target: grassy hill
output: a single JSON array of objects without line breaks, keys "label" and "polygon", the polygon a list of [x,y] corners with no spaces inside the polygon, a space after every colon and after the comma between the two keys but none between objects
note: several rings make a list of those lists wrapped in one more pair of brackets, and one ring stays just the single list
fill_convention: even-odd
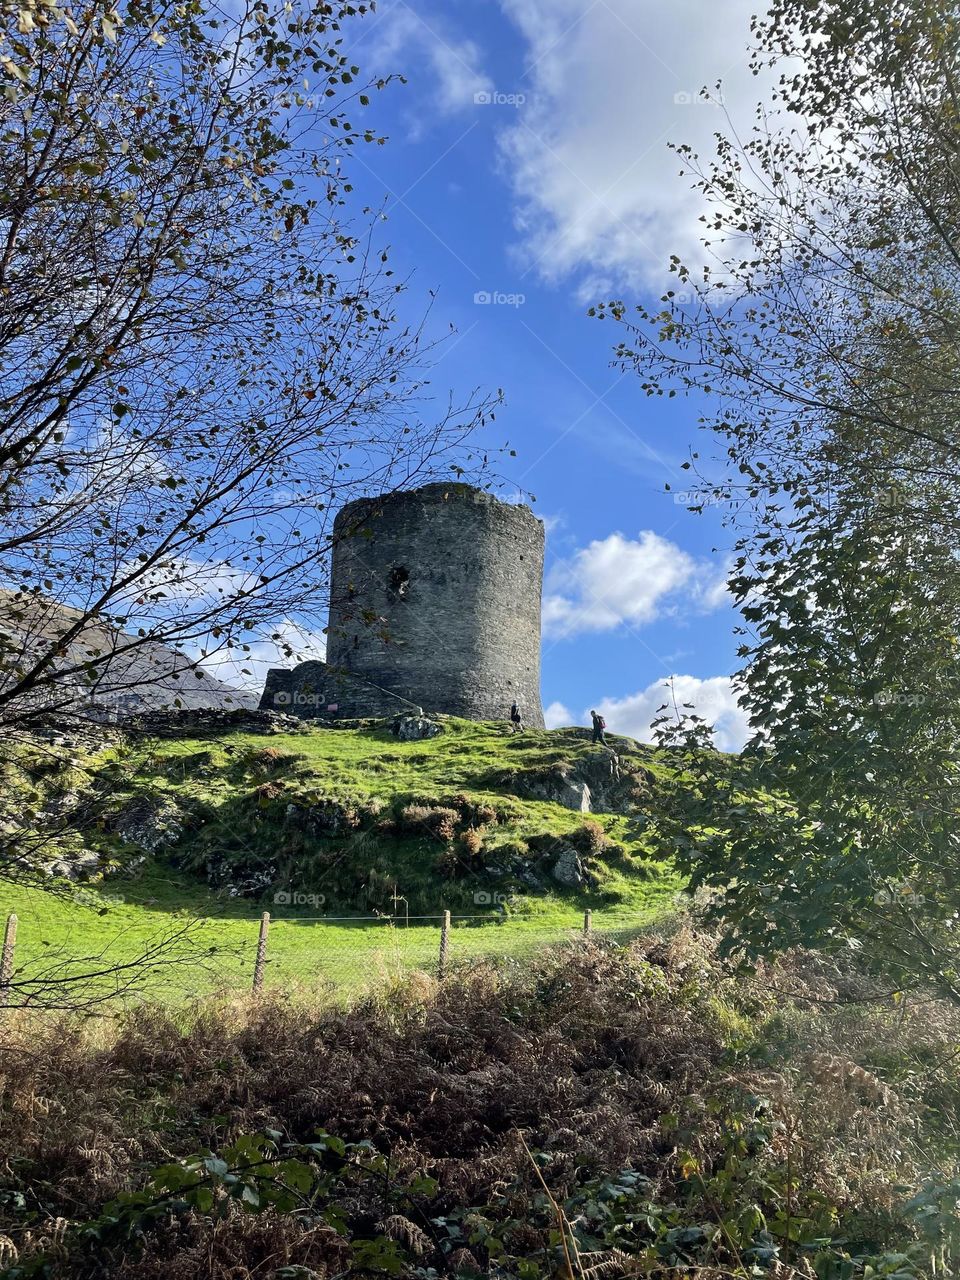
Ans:
[{"label": "grassy hill", "polygon": [[[434,966],[440,913],[449,909],[456,919],[456,956],[483,950],[522,951],[579,927],[588,908],[598,930],[635,930],[667,909],[679,884],[673,869],[654,858],[656,789],[669,770],[651,749],[618,739],[619,777],[610,776],[610,758],[575,730],[508,735],[503,726],[444,719],[441,735],[423,741],[399,742],[382,721],[345,728],[293,727],[289,732],[235,731],[113,743],[100,750],[48,744],[21,745],[6,754],[4,790],[19,813],[60,824],[54,848],[35,853],[70,870],[81,849],[87,877],[83,883],[49,880],[44,889],[3,887],[0,907],[21,917],[18,962],[63,972],[65,963],[82,972],[96,955],[129,960],[150,947],[152,940],[189,926],[191,954],[207,956],[203,965],[167,967],[164,985],[249,984],[258,918],[265,908],[272,916],[268,978],[311,983],[322,973],[340,985],[355,986],[403,959]],[[312,926],[315,917],[397,918],[397,929],[361,927],[349,920]],[[590,782],[593,803],[618,812],[586,813],[570,807]]]},{"label": "grassy hill", "polygon": [[[63,741],[8,748],[3,782],[11,810],[61,827],[47,855],[90,876],[6,891],[21,918],[20,972],[73,977],[72,1011],[50,1017],[25,1008],[3,1011],[8,1051],[0,1057],[0,1120],[12,1157],[0,1171],[0,1273],[11,1280],[255,1276],[278,1280],[344,1275],[609,1280],[632,1276],[791,1280],[938,1280],[957,1271],[957,1010],[930,993],[893,993],[854,956],[785,955],[744,974],[720,956],[717,939],[680,914],[650,929],[670,908],[677,876],[657,859],[657,811],[671,777],[669,757],[620,741],[620,772],[576,730],[508,737],[501,727],[449,720],[434,740],[397,742],[384,724],[186,735],[90,748]],[[101,1009],[102,969],[130,963],[135,992],[176,1000]],[[271,910],[266,993],[248,1000],[259,914]],[[437,981],[440,909],[456,914],[445,980]],[[550,947],[575,932],[592,909],[598,938]],[[180,929],[184,934],[140,966],[142,953]],[[601,814],[572,808],[586,785]],[[218,986],[231,988],[228,998],[195,1001]],[[313,896],[315,902],[274,902],[277,894]],[[580,879],[561,884],[557,863]]]}]

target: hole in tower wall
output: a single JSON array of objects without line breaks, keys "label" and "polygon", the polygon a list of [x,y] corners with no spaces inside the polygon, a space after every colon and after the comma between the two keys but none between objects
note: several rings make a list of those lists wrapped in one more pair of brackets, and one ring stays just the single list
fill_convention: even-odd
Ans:
[{"label": "hole in tower wall", "polygon": [[389,580],[391,590],[400,598],[404,598],[407,593],[410,579],[410,575],[408,570],[405,566],[399,565],[393,567],[391,571]]}]

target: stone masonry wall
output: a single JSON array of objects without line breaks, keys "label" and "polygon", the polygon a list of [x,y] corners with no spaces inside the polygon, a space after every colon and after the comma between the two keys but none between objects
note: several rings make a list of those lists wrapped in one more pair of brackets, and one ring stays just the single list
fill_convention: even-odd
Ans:
[{"label": "stone masonry wall", "polygon": [[528,725],[543,727],[540,693],[540,621],[544,544],[544,526],[527,507],[506,504],[468,485],[436,484],[350,504],[341,510],[335,523],[328,647],[330,665],[433,712],[444,712],[474,719],[505,719],[514,700],[519,701]]},{"label": "stone masonry wall", "polygon": [[321,661],[308,661],[291,670],[271,669],[268,673],[259,709],[295,715],[302,718],[329,720],[379,718],[401,714],[412,714],[421,710],[419,706],[385,690],[379,689],[354,675],[336,669]]}]

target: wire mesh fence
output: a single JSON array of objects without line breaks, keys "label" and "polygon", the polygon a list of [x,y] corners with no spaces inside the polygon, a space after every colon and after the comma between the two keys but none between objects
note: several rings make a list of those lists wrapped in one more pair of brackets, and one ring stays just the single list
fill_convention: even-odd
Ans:
[{"label": "wire mesh fence", "polygon": [[418,972],[440,980],[459,969],[480,963],[519,964],[548,947],[582,945],[586,938],[624,943],[642,930],[641,922],[595,919],[588,910],[581,918],[558,921],[474,915],[452,915],[442,911],[428,916],[294,917],[193,921],[178,922],[158,936],[105,928],[92,943],[61,939],[53,945],[44,937],[41,922],[8,915],[0,961],[0,1007],[77,1007],[94,1009],[137,1000],[187,1001],[218,992],[326,993],[337,1000],[350,999]]},{"label": "wire mesh fence", "polygon": [[265,988],[307,978],[344,992],[359,991],[417,970],[441,979],[458,968],[474,962],[493,959],[521,959],[548,945],[559,945],[584,938],[584,925],[569,926],[519,921],[490,922],[490,916],[456,916],[441,912],[431,916],[400,918],[353,918],[270,922],[266,941],[262,983]]}]

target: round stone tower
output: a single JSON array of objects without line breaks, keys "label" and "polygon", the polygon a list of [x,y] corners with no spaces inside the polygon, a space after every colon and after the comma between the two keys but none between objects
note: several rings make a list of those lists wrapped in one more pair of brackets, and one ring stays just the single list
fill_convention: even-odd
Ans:
[{"label": "round stone tower", "polygon": [[540,622],[544,543],[544,524],[525,506],[510,505],[466,484],[431,484],[420,488],[352,502],[340,511],[335,521],[327,657],[328,664],[430,710],[476,719],[505,719],[514,700],[519,703],[528,726],[544,727],[540,695]]}]

